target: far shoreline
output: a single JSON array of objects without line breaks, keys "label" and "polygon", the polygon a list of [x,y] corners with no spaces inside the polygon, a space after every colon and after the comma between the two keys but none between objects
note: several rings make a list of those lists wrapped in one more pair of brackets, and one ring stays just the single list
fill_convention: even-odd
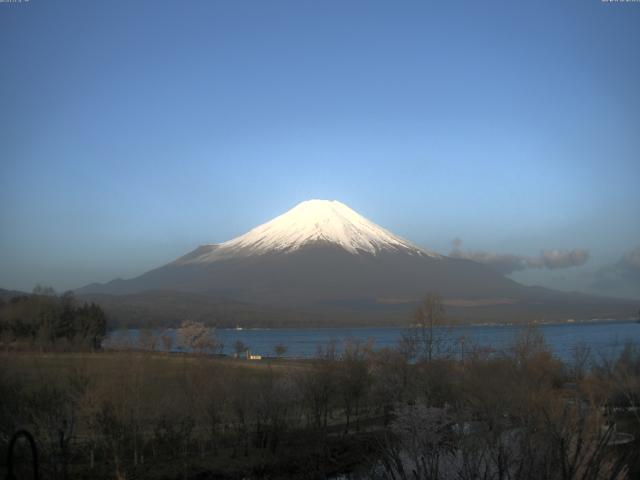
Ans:
[{"label": "far shoreline", "polygon": [[[541,326],[560,326],[602,323],[640,323],[640,319],[632,317],[620,319],[608,318],[598,318],[577,320],[571,321],[567,320],[563,321],[545,321],[515,322],[507,323],[503,322],[471,323],[443,323],[435,328],[502,327],[525,327],[530,325]],[[307,326],[269,327],[218,327],[214,325],[207,325],[219,331],[238,332],[279,331],[295,330],[298,331],[309,330],[337,330],[394,329],[406,329],[418,326],[413,324],[399,325],[374,325],[346,325],[324,326]],[[153,327],[124,326],[108,330],[112,332],[126,330],[177,330],[181,327],[170,326],[162,327],[163,326]]]}]

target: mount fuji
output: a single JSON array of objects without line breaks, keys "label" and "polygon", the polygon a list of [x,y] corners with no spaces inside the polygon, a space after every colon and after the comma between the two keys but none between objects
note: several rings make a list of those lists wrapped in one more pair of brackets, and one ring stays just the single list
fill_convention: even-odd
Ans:
[{"label": "mount fuji", "polygon": [[339,247],[353,254],[369,254],[374,255],[385,252],[405,253],[411,255],[440,256],[418,247],[375,224],[340,202],[323,200],[309,200],[299,204],[292,209],[268,222],[253,229],[241,236],[218,245],[205,246],[194,258],[182,259],[182,263],[212,262],[224,258],[242,257],[278,253],[290,253],[315,243],[325,243]]},{"label": "mount fuji", "polygon": [[238,237],[222,243],[203,245],[170,263],[129,280],[118,279],[104,284],[91,284],[76,292],[101,303],[119,320],[137,323],[142,317],[172,323],[185,319],[200,319],[224,325],[244,324],[258,326],[361,323],[380,324],[408,318],[408,310],[427,292],[438,292],[456,317],[484,321],[530,317],[548,319],[588,316],[619,315],[619,302],[577,294],[569,294],[536,287],[526,287],[481,264],[468,260],[447,257],[417,246],[374,223],[338,201],[309,200]]}]

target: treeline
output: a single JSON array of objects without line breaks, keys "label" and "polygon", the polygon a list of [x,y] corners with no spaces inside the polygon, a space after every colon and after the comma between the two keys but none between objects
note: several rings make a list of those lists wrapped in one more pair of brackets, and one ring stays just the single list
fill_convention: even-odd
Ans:
[{"label": "treeline", "polygon": [[[352,340],[339,347],[334,343],[324,346],[311,361],[252,362],[212,357],[204,354],[172,355],[132,350],[91,355],[68,354],[66,371],[40,364],[37,370],[8,354],[0,365],[0,440],[5,446],[10,432],[27,427],[37,438],[45,478],[271,478],[322,479],[344,473],[354,479],[561,480],[638,478],[640,353],[636,345],[628,344],[618,358],[595,358],[584,345],[576,348],[573,360],[565,364],[554,358],[539,331],[526,328],[500,355],[467,344],[465,356],[434,354],[443,351],[447,338],[430,336],[433,315],[426,313],[397,348],[373,349],[370,343]],[[195,327],[189,339],[202,339]]]},{"label": "treeline", "polygon": [[78,303],[71,291],[58,296],[51,287],[35,287],[32,294],[13,297],[6,301],[0,299],[0,344],[6,348],[28,349],[33,348],[48,350],[54,349],[58,350],[99,349],[106,332],[106,317],[102,309],[94,303]]}]

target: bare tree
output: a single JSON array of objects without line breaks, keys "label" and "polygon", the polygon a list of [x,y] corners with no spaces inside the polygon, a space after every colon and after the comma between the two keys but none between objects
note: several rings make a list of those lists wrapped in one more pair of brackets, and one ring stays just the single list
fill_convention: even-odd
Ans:
[{"label": "bare tree", "polygon": [[274,346],[274,352],[278,358],[280,358],[284,356],[284,355],[287,351],[287,347],[281,343],[280,343]]},{"label": "bare tree", "polygon": [[579,342],[572,350],[571,360],[569,367],[574,381],[577,382],[583,379],[589,366],[591,355],[591,350],[589,346],[583,342]]},{"label": "bare tree", "polygon": [[52,477],[66,480],[69,476],[69,467],[72,461],[73,443],[77,440],[76,435],[82,402],[89,384],[89,378],[79,369],[68,373],[67,377],[62,380],[49,378],[41,380],[37,388],[26,398],[29,405],[29,423],[33,426],[35,435],[44,440],[41,444],[44,448],[45,457],[48,461]]},{"label": "bare tree", "polygon": [[414,322],[401,338],[400,348],[405,352],[408,357],[418,358],[431,362],[434,356],[441,353],[446,337],[445,333],[440,329],[444,326],[445,318],[445,310],[440,295],[433,293],[429,293],[424,298],[414,314]]},{"label": "bare tree", "polygon": [[204,407],[204,416],[208,429],[211,450],[214,455],[218,455],[219,438],[221,431],[221,426],[223,423],[228,394],[227,393],[229,380],[228,375],[224,375],[221,369],[214,367],[207,373],[207,380],[205,384],[206,393]]},{"label": "bare tree", "polygon": [[551,353],[550,349],[546,343],[543,334],[534,323],[529,323],[518,333],[511,344],[508,349],[513,356],[518,365],[522,365],[540,355],[547,355]]},{"label": "bare tree", "polygon": [[260,394],[256,397],[254,410],[255,420],[255,445],[260,448],[268,448],[271,452],[275,453],[288,426],[287,417],[293,406],[291,400],[293,392],[293,387],[290,376],[279,374],[270,369],[259,378],[256,386]]},{"label": "bare tree", "polygon": [[217,352],[220,350],[218,341],[215,334],[215,328],[209,327],[200,322],[195,322],[188,321],[183,322],[177,333],[180,346],[186,351],[200,354],[208,352]]},{"label": "bare tree", "polygon": [[153,330],[149,329],[143,329],[139,331],[138,338],[138,346],[141,350],[150,351],[155,351],[157,347],[159,339],[157,334]]},{"label": "bare tree", "polygon": [[447,462],[451,462],[454,454],[451,431],[452,420],[447,411],[442,409],[432,408],[419,404],[405,407],[398,412],[397,419],[392,423],[388,435],[382,442],[379,449],[382,478],[392,480],[412,480],[443,479],[454,478],[446,468]]},{"label": "bare tree", "polygon": [[628,340],[617,358],[613,359],[602,358],[594,367],[598,393],[602,404],[610,410],[617,408],[623,408],[628,412],[632,413],[636,421],[640,426],[640,350],[635,343]]},{"label": "bare tree", "polygon": [[165,331],[161,336],[160,339],[161,340],[164,351],[169,352],[171,352],[174,343],[174,339],[172,335]]},{"label": "bare tree", "polygon": [[248,349],[248,346],[241,341],[242,340],[238,340],[234,342],[233,347],[235,352],[236,358],[240,358]]},{"label": "bare tree", "polygon": [[298,377],[298,385],[303,402],[307,410],[307,420],[308,424],[312,424],[316,427],[323,427],[326,431],[331,404],[336,392],[337,376],[337,356],[336,345],[333,340],[325,348],[319,347],[315,358],[312,367],[301,372]]},{"label": "bare tree", "polygon": [[233,447],[233,457],[238,454],[237,448],[241,447],[245,457],[249,456],[250,436],[250,421],[253,416],[253,411],[256,403],[255,400],[260,395],[257,391],[254,379],[241,376],[233,379],[229,386],[229,401],[231,414],[233,420],[231,424],[236,436],[236,440]]},{"label": "bare tree", "polygon": [[404,354],[396,349],[380,349],[372,352],[370,365],[372,381],[371,392],[373,398],[372,402],[383,412],[385,427],[389,423],[396,405],[406,403],[413,395],[413,390],[416,384],[413,380],[413,366],[407,360]]},{"label": "bare tree", "polygon": [[345,433],[348,433],[350,425],[351,418],[355,416],[356,422],[356,429],[359,429],[359,419],[360,409],[364,399],[371,385],[371,378],[369,370],[369,354],[372,349],[372,342],[364,343],[354,339],[350,339],[346,341],[341,357],[341,361],[337,365],[338,369],[337,376],[337,387],[339,391],[346,420],[345,429]]}]

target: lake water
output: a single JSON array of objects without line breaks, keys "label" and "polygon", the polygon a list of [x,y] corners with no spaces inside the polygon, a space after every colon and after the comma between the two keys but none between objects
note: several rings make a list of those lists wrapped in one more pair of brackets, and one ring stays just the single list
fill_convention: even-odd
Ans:
[{"label": "lake water", "polygon": [[[224,344],[223,353],[230,355],[234,353],[233,343],[240,341],[249,347],[252,354],[266,356],[274,356],[274,347],[280,343],[287,348],[285,356],[293,358],[305,358],[314,357],[319,346],[325,346],[332,341],[338,342],[338,346],[347,339],[357,339],[363,341],[372,341],[375,348],[395,347],[406,329],[395,327],[365,327],[361,328],[268,329],[217,329],[216,337]],[[628,340],[640,344],[640,324],[633,321],[600,321],[598,322],[557,324],[537,326],[555,355],[562,360],[569,360],[577,344],[584,344],[590,347],[593,358],[612,358],[618,354]],[[467,352],[473,345],[491,348],[496,351],[504,350],[523,329],[523,326],[498,325],[500,326],[466,326],[447,329],[448,338],[452,339],[453,349],[461,349],[460,338],[464,336],[464,347]],[[114,345],[125,341],[135,344],[142,334],[137,330],[113,331],[105,342],[105,346]],[[171,339],[171,350],[180,351],[175,329],[153,331],[156,336],[163,335]],[[158,342],[157,350],[163,349],[163,342]]]}]

